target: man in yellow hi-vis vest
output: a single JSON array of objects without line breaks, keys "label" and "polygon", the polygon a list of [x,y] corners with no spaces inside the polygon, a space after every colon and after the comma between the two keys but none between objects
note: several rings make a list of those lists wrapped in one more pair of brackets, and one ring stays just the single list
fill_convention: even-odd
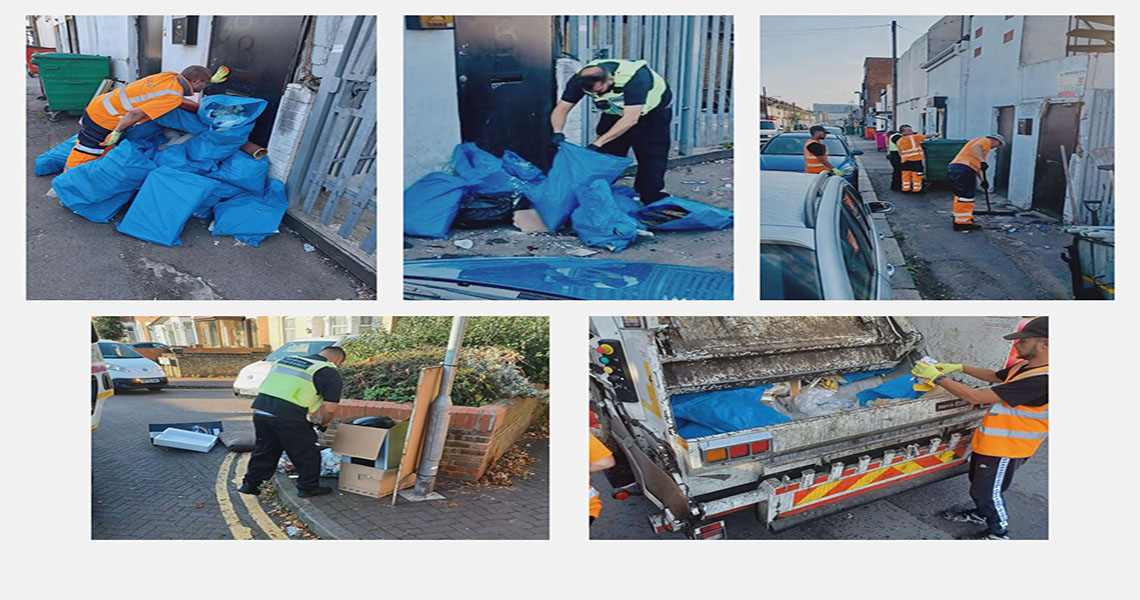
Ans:
[{"label": "man in yellow hi-vis vest", "polygon": [[[949,363],[933,365],[919,362],[912,371],[915,376],[933,381],[949,392],[971,404],[990,405],[971,441],[970,477],[970,495],[976,506],[974,510],[946,512],[943,516],[949,520],[982,525],[986,527],[971,539],[1008,540],[1009,519],[1003,495],[1012,482],[1015,471],[1032,455],[1046,438],[1048,431],[1048,317],[1038,317],[1026,324],[1020,331],[1004,336],[1005,340],[1016,340],[1014,347],[1021,361],[998,371]],[[948,378],[949,374],[959,371],[977,379],[1000,384],[988,389],[975,389]]]},{"label": "man in yellow hi-vis vest", "polygon": [[322,430],[336,415],[336,404],[340,399],[343,382],[337,369],[345,359],[344,349],[330,345],[314,355],[285,357],[277,361],[259,388],[257,396],[252,404],[256,442],[240,492],[257,495],[261,484],[272,476],[283,451],[287,452],[298,474],[296,482],[299,496],[305,497],[329,494],[333,489],[319,485],[320,453],[317,447],[317,436],[307,416],[318,412]]},{"label": "man in yellow hi-vis vest", "polygon": [[634,186],[642,204],[650,204],[668,196],[664,191],[667,162],[671,144],[670,127],[672,112],[672,93],[663,77],[651,69],[644,60],[601,59],[587,63],[567,83],[560,100],[551,113],[550,120],[554,136],[552,142],[555,147],[566,138],[563,132],[568,113],[585,96],[590,96],[595,107],[602,112],[596,129],[597,137],[586,147],[607,154],[626,157],[631,148],[638,163]]}]

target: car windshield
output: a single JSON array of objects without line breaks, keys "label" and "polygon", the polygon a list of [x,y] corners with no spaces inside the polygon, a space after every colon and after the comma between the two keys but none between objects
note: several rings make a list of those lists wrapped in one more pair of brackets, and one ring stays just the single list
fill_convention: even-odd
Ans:
[{"label": "car windshield", "polygon": [[[764,147],[762,154],[771,155],[802,155],[803,151],[803,147],[806,142],[806,138],[802,136],[777,136],[767,143]],[[823,141],[830,156],[845,156],[847,153],[842,141],[832,136],[827,136]]]},{"label": "car windshield", "polygon": [[265,358],[264,360],[274,362],[286,357],[292,356],[316,354],[325,348],[334,344],[334,340],[320,340],[318,341],[299,341],[289,342],[280,347]]},{"label": "car windshield", "polygon": [[815,256],[812,250],[801,246],[779,243],[761,243],[761,300],[814,300],[823,299]]},{"label": "car windshield", "polygon": [[776,124],[772,121],[767,121],[761,120],[760,125],[761,129],[768,129],[772,130],[776,129]]},{"label": "car windshield", "polygon": [[121,358],[143,358],[141,354],[125,344],[114,342],[100,342],[99,347],[104,359]]}]

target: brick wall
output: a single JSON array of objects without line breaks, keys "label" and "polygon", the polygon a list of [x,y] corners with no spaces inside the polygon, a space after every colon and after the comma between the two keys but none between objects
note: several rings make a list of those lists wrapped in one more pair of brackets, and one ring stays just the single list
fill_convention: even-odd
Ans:
[{"label": "brick wall", "polygon": [[241,368],[249,364],[264,359],[269,351],[244,349],[237,351],[233,348],[223,349],[188,348],[179,354],[163,354],[159,361],[169,377],[236,377]]},{"label": "brick wall", "polygon": [[[470,481],[478,480],[494,462],[520,437],[541,410],[541,404],[533,397],[501,400],[482,407],[452,406],[450,413],[450,421],[439,471],[441,476]],[[411,405],[386,402],[352,400],[341,400],[341,419],[346,421],[363,416],[386,416],[398,422],[410,417]],[[331,426],[319,441],[323,445],[331,445],[336,430]]]}]

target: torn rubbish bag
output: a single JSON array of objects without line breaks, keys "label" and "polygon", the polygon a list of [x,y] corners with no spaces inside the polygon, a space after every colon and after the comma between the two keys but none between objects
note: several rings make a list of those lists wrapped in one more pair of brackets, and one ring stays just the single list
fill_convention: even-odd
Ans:
[{"label": "torn rubbish bag", "polygon": [[472,142],[458,144],[453,150],[451,164],[455,174],[467,180],[472,187],[472,191],[481,196],[496,196],[520,191],[523,186],[523,182],[513,177],[503,169],[503,161],[494,155],[479,148]]},{"label": "torn rubbish bag", "polygon": [[108,223],[131,198],[157,166],[153,161],[150,154],[129,141],[121,141],[100,159],[84,163],[68,170],[52,180],[52,186],[64,207],[93,222]]},{"label": "torn rubbish bag", "polygon": [[629,158],[610,155],[597,152],[564,141],[560,144],[547,177],[542,183],[531,188],[527,195],[533,205],[550,231],[555,231],[565,223],[577,205],[576,188],[588,186],[594,180],[603,180],[608,184],[613,182],[633,161]]},{"label": "torn rubbish bag", "polygon": [[70,138],[36,157],[35,161],[34,172],[35,176],[41,176],[57,174],[63,171],[68,157],[78,138],[78,134]]},{"label": "torn rubbish bag", "polygon": [[676,197],[667,197],[642,208],[637,216],[639,220],[653,230],[719,230],[733,225],[733,212],[688,199]]},{"label": "torn rubbish bag", "polygon": [[638,222],[620,210],[612,194],[609,182],[598,179],[585,188],[580,188],[577,194],[579,203],[572,214],[572,224],[581,241],[588,246],[607,248],[613,252],[620,252],[634,242],[638,236]]},{"label": "torn rubbish bag", "polygon": [[637,198],[638,194],[632,187],[625,185],[616,185],[611,185],[611,191],[615,201],[622,212],[636,218],[636,214],[642,210],[643,206]]},{"label": "torn rubbish bag", "polygon": [[217,204],[214,208],[215,219],[212,236],[232,236],[246,244],[256,247],[267,237],[277,232],[282,219],[288,207],[284,184],[272,178],[263,193],[244,193]]},{"label": "torn rubbish bag", "polygon": [[210,196],[217,185],[215,181],[202,176],[175,170],[168,167],[159,167],[150,173],[123,219],[117,226],[119,232],[150,242],[166,246],[181,246],[180,235],[187,221],[201,202]]},{"label": "torn rubbish bag", "polygon": [[514,152],[510,150],[505,150],[502,157],[502,167],[504,171],[528,184],[536,184],[541,182],[546,177],[539,168]]},{"label": "torn rubbish bag", "polygon": [[262,113],[268,102],[262,99],[223,95],[213,95],[204,99],[199,108],[198,114],[209,127],[208,131],[203,131],[185,143],[187,157],[192,160],[223,160],[235,152],[246,142],[255,125],[256,118]]},{"label": "torn rubbish bag", "polygon": [[437,172],[426,175],[404,191],[404,230],[406,235],[437,239],[446,238],[458,211],[468,183],[464,178]]}]

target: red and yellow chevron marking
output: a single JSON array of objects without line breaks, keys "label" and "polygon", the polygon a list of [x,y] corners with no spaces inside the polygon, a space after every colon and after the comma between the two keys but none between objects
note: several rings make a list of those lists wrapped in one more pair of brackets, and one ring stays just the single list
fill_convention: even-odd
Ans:
[{"label": "red and yellow chevron marking", "polygon": [[[900,481],[961,462],[968,446],[963,444],[954,449],[948,449],[922,456],[904,462],[900,456],[894,464],[836,480],[796,492],[793,501],[794,509],[785,512],[780,515],[785,516],[808,509],[812,505],[823,504],[837,499],[841,495],[861,493],[879,486]],[[844,473],[852,472],[852,469],[846,469]]]}]

